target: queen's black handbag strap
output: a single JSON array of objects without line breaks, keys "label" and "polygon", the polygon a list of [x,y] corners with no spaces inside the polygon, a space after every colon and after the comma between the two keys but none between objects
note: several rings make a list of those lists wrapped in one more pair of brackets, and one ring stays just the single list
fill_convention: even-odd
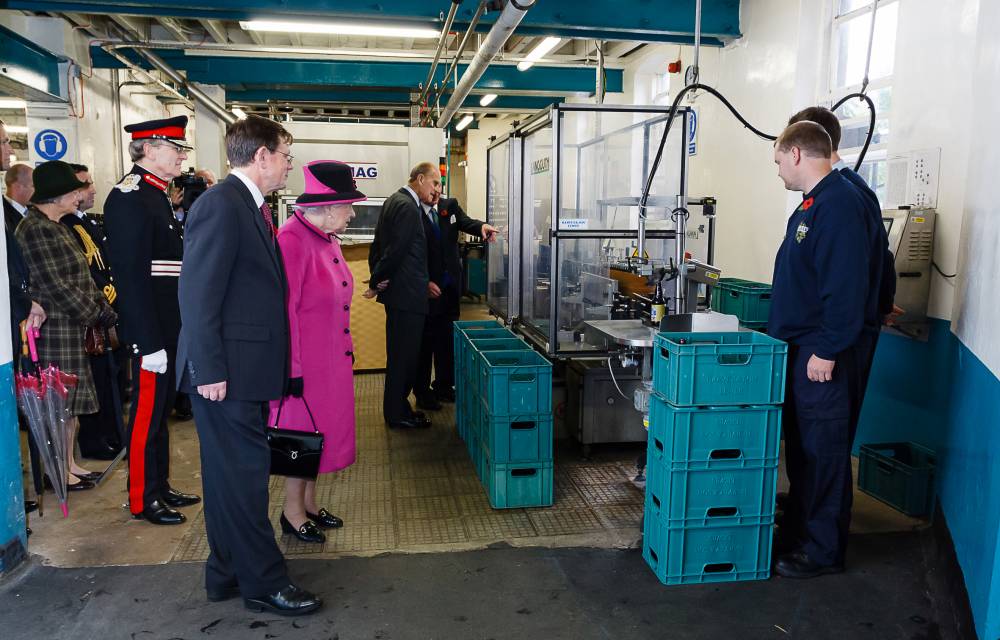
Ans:
[{"label": "queen's black handbag strap", "polygon": [[[304,395],[299,399],[301,399],[306,409],[311,421],[314,432],[318,434],[320,433],[316,425],[315,420],[306,400]],[[278,410],[276,416],[274,428],[280,428],[280,416],[285,400],[285,396],[283,396],[280,401]]]}]

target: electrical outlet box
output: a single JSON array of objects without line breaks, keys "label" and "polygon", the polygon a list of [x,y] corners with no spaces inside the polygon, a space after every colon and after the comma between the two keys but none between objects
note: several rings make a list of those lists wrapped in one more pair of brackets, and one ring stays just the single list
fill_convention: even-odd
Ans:
[{"label": "electrical outlet box", "polygon": [[937,198],[940,164],[940,148],[911,152],[908,170],[908,197],[909,203],[917,207],[933,208],[937,206]]}]

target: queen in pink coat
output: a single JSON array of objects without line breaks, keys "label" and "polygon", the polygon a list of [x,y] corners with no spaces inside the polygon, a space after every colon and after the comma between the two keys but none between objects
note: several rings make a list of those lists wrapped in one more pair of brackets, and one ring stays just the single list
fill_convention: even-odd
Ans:
[{"label": "queen in pink coat", "polygon": [[[350,331],[350,309],[354,288],[352,275],[343,256],[337,234],[343,233],[354,214],[352,204],[367,198],[358,191],[349,165],[333,161],[316,161],[304,166],[306,192],[297,199],[294,215],[283,224],[277,236],[284,262],[288,284],[287,310],[289,319],[291,367],[287,396],[281,401],[271,403],[271,423],[286,429],[312,430],[313,421],[324,437],[319,473],[330,473],[346,468],[356,461],[353,373],[353,346]],[[306,542],[322,543],[326,538],[319,528],[335,528],[343,525],[343,521],[316,503],[315,480],[287,478],[285,503],[281,519],[282,531]]]}]

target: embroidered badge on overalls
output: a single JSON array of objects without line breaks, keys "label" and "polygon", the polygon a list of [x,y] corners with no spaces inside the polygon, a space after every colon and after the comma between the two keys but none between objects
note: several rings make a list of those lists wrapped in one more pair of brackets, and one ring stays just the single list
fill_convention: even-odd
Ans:
[{"label": "embroidered badge on overalls", "polygon": [[805,239],[807,232],[808,234],[809,228],[804,224],[800,224],[798,227],[796,232],[795,239],[797,243],[801,243]]}]

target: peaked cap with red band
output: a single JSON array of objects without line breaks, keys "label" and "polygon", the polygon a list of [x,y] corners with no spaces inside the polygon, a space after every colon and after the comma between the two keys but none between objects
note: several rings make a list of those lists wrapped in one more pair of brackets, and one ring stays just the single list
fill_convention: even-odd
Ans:
[{"label": "peaked cap with red band", "polygon": [[131,134],[132,141],[139,140],[152,139],[165,140],[185,150],[192,150],[190,146],[186,145],[185,130],[188,120],[188,116],[178,116],[172,118],[148,121],[125,126],[124,130]]}]

